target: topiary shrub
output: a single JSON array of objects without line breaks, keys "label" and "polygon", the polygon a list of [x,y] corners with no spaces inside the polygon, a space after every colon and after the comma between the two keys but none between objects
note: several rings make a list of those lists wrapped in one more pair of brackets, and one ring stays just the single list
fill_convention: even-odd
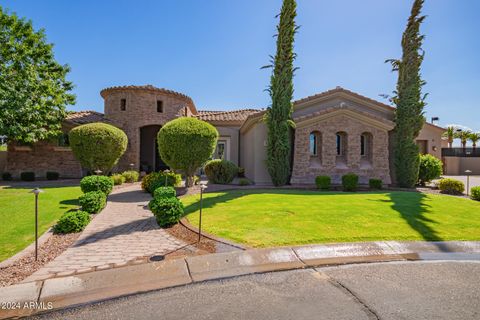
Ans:
[{"label": "topiary shrub", "polygon": [[143,177],[142,182],[142,189],[147,192],[153,194],[156,188],[167,185],[167,186],[171,186],[175,187],[180,185],[182,180],[180,175],[173,172],[167,172],[169,173],[161,172],[153,172]]},{"label": "topiary shrub", "polygon": [[126,171],[121,174],[124,178],[126,183],[133,183],[138,181],[139,177],[139,172],[131,170],[130,171]]},{"label": "topiary shrub", "polygon": [[442,161],[435,157],[429,154],[421,155],[420,156],[419,179],[418,183],[423,186],[427,183],[435,179],[439,178],[443,171],[443,166]]},{"label": "topiary shrub", "polygon": [[11,181],[12,179],[12,174],[8,172],[4,172],[2,175],[2,180],[7,181]]},{"label": "topiary shrub", "polygon": [[461,181],[449,178],[444,178],[439,181],[438,186],[442,193],[457,195],[463,194],[465,187],[463,183]]},{"label": "topiary shrub", "polygon": [[24,181],[35,181],[35,173],[33,172],[22,172],[20,175],[21,180]]},{"label": "topiary shrub", "polygon": [[52,172],[48,171],[50,172],[46,172],[46,179],[49,180],[58,180],[60,176],[58,172]]},{"label": "topiary shrub", "polygon": [[101,191],[106,195],[110,194],[113,188],[114,183],[111,177],[103,176],[88,176],[83,178],[80,182],[80,186],[83,193],[85,193],[93,191]]},{"label": "topiary shrub", "polygon": [[374,189],[378,190],[382,189],[383,185],[383,181],[380,179],[369,179],[369,185],[370,189]]},{"label": "topiary shrub", "polygon": [[183,117],[171,121],[164,125],[160,130],[157,137],[158,142],[159,152],[163,161],[171,168],[175,170],[180,170],[186,175],[186,186],[190,188],[193,184],[193,177],[198,168],[204,165],[207,160],[210,159],[215,149],[218,137],[218,131],[210,124],[192,117]]},{"label": "topiary shrub", "polygon": [[87,226],[90,221],[90,217],[89,213],[82,211],[69,211],[64,214],[58,221],[54,228],[54,233],[63,233],[61,234],[79,232],[83,230]]},{"label": "topiary shrub", "polygon": [[470,196],[472,200],[480,201],[480,186],[475,186],[477,187],[472,187],[470,190],[471,195]]},{"label": "topiary shrub", "polygon": [[121,174],[113,174],[111,177],[111,178],[113,181],[114,185],[122,185],[125,181],[125,177]]},{"label": "topiary shrub", "polygon": [[358,187],[358,179],[359,181],[358,175],[357,175],[353,173],[348,173],[350,174],[343,175],[342,178],[342,182],[343,190],[346,191],[356,191]]},{"label": "topiary shrub", "polygon": [[176,197],[176,192],[174,188],[172,187],[158,187],[154,192],[153,196],[155,200],[156,199],[167,198]]},{"label": "topiary shrub", "polygon": [[323,190],[329,190],[331,186],[331,178],[328,176],[317,176],[315,179],[315,183],[318,189]]},{"label": "topiary shrub", "polygon": [[239,180],[239,185],[242,186],[247,186],[251,184],[250,180],[246,179],[247,178],[242,178],[240,179]]},{"label": "topiary shrub", "polygon": [[174,197],[168,198],[155,198],[149,202],[149,206],[150,210],[154,213],[157,222],[160,227],[167,227],[176,224],[184,214],[184,207],[180,200]]},{"label": "topiary shrub", "polygon": [[79,202],[82,208],[82,210],[91,214],[97,213],[103,209],[105,207],[106,203],[106,194],[101,191],[90,191],[92,192],[88,192],[83,195],[79,197]]},{"label": "topiary shrub", "polygon": [[227,184],[231,183],[238,173],[238,168],[233,162],[226,160],[217,159],[207,162],[204,169],[207,177],[210,182],[217,184]]},{"label": "topiary shrub", "polygon": [[69,134],[70,146],[75,156],[79,161],[83,167],[92,171],[100,170],[104,173],[108,173],[117,163],[126,150],[128,141],[126,134],[120,129],[108,124],[102,123],[92,123],[79,126],[72,129]]},{"label": "topiary shrub", "polygon": [[244,178],[245,176],[245,169],[242,167],[238,167],[238,177],[240,178]]}]

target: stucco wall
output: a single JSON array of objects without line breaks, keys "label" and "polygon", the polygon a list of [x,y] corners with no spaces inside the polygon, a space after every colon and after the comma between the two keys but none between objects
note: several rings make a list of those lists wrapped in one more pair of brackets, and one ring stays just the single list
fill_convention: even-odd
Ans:
[{"label": "stucco wall", "polygon": [[219,140],[223,139],[228,139],[229,143],[227,152],[229,153],[227,159],[231,161],[237,165],[239,165],[239,127],[219,126],[215,126],[219,133]]},{"label": "stucco wall", "polygon": [[480,175],[480,158],[476,157],[444,157],[444,169],[445,169],[444,173],[447,175],[465,175],[465,171],[468,170],[472,171],[471,175]]},{"label": "stucco wall", "polygon": [[441,160],[442,136],[442,130],[428,124],[425,124],[416,140],[427,140],[427,152]]},{"label": "stucco wall", "polygon": [[270,185],[272,184],[270,176],[267,171],[266,162],[267,157],[265,144],[267,132],[265,124],[261,122],[258,122],[247,130],[241,134],[241,155],[240,153],[241,159],[240,166],[244,167],[246,177],[252,180],[257,184],[262,185]]}]

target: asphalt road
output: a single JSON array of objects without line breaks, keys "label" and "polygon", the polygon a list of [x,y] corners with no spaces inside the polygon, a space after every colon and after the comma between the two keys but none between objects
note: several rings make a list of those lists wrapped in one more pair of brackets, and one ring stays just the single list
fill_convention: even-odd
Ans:
[{"label": "asphalt road", "polygon": [[360,320],[365,319],[480,319],[480,261],[450,261],[448,262],[416,262],[369,264],[279,272],[245,276],[226,280],[208,282],[152,292],[38,316],[35,319],[176,319],[217,319],[221,320],[240,319],[333,319],[337,320],[350,319]]}]

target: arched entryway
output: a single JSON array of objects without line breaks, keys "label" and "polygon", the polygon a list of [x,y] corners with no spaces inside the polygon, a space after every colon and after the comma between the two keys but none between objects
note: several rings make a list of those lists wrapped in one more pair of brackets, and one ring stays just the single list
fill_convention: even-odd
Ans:
[{"label": "arched entryway", "polygon": [[140,170],[148,173],[154,171],[158,171],[168,169],[168,167],[162,160],[159,154],[157,143],[157,134],[161,127],[160,125],[151,125],[140,128]]}]

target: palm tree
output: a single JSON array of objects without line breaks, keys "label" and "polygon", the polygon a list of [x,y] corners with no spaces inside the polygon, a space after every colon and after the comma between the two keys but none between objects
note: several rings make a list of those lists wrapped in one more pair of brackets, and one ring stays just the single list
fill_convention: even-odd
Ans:
[{"label": "palm tree", "polygon": [[465,149],[466,147],[467,141],[469,140],[472,133],[470,130],[460,130],[462,131],[457,131],[456,137],[461,140],[462,148]]},{"label": "palm tree", "polygon": [[480,140],[480,132],[472,132],[470,135],[469,139],[472,143],[472,147],[475,149],[477,144]]},{"label": "palm tree", "polygon": [[454,126],[448,126],[446,131],[443,133],[443,137],[446,137],[447,139],[449,148],[452,148],[453,142],[456,136],[456,132],[457,128]]}]

